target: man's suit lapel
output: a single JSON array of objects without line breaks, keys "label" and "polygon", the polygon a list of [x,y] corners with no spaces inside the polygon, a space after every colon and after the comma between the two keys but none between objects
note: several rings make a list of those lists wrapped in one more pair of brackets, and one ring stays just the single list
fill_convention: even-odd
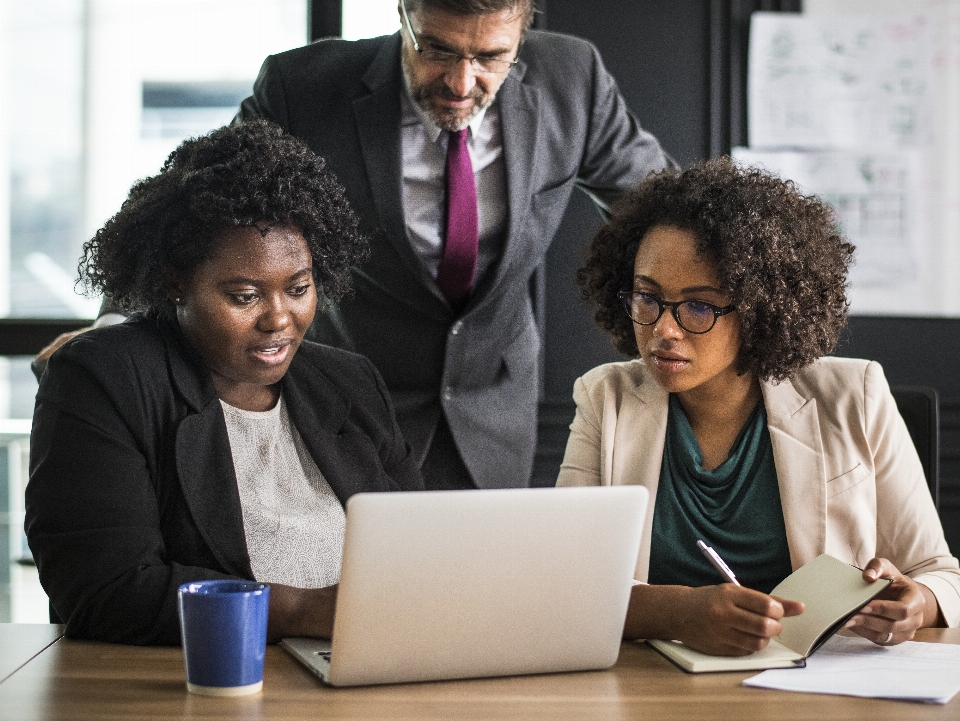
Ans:
[{"label": "man's suit lapel", "polygon": [[[403,89],[400,65],[400,33],[386,40],[362,79],[371,93],[354,101],[353,108],[363,160],[376,210],[386,237],[409,270],[440,303],[448,307],[446,300],[407,240],[402,201],[401,98]],[[508,226],[504,251],[494,271],[481,280],[471,297],[470,306],[476,305],[503,279],[514,259],[526,257],[531,236],[522,232],[530,211],[532,174],[537,162],[537,136],[539,131],[538,90],[522,83],[526,65],[521,61],[511,71],[499,90],[497,104],[500,113],[508,207]]]},{"label": "man's suit lapel", "polygon": [[407,239],[403,211],[402,184],[401,113],[402,74],[400,68],[400,37],[398,32],[383,44],[362,80],[371,93],[353,101],[353,109],[364,165],[370,185],[371,194],[384,235],[412,274],[423,284],[435,288],[435,295],[442,299],[441,295]]},{"label": "man's suit lapel", "polygon": [[492,288],[502,281],[513,261],[528,254],[531,235],[522,232],[530,211],[532,175],[537,163],[537,139],[540,124],[539,105],[539,90],[522,83],[526,65],[521,60],[510,72],[499,90],[497,103],[499,107],[504,163],[506,174],[508,213],[508,226],[503,254],[494,273],[488,274],[474,293],[474,299],[479,300]]},{"label": "man's suit lapel", "polygon": [[802,397],[788,380],[777,385],[763,383],[762,388],[779,487],[792,567],[796,569],[824,552],[826,545],[826,473],[824,465],[821,433],[815,399]]}]

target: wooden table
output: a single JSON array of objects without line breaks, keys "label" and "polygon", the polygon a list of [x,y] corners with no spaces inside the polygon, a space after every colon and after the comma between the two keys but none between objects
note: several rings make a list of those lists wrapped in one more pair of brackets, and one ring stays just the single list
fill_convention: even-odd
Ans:
[{"label": "wooden table", "polygon": [[[805,718],[820,721],[859,719],[909,721],[915,719],[960,719],[960,698],[945,706],[770,691],[739,686],[748,673],[686,675],[645,645],[624,644],[618,664],[609,671],[347,689],[326,688],[280,648],[268,647],[263,694],[242,698],[209,698],[190,695],[185,691],[182,652],[175,648],[142,648],[62,639],[48,648],[0,684],[0,719],[34,720],[113,719],[313,719],[674,719],[738,721],[744,719],[788,721]],[[960,643],[960,629],[922,631],[919,640]]]}]

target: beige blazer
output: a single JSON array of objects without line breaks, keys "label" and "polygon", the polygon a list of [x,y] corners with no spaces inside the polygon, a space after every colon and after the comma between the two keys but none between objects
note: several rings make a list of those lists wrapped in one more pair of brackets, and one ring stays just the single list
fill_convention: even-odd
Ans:
[{"label": "beige blazer", "polygon": [[[864,360],[824,357],[799,373],[792,381],[762,385],[792,566],[795,570],[824,552],[861,568],[874,557],[887,557],[903,572],[932,589],[949,626],[960,626],[960,570],[957,559],[950,554],[918,457],[879,364]],[[649,375],[642,360],[598,366],[576,381],[573,394],[577,407],[557,486],[638,484],[647,487],[655,500],[662,461],[668,408],[668,393]],[[639,553],[635,579],[645,583],[648,573],[654,503],[650,503]]]}]

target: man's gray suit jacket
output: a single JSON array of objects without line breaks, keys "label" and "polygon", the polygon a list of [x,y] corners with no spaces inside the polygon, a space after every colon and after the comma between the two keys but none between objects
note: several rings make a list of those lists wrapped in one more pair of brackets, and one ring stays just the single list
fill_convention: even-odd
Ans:
[{"label": "man's gray suit jacket", "polygon": [[401,95],[400,34],[355,42],[330,39],[266,58],[252,94],[242,105],[243,118],[263,117],[276,122],[328,160],[328,167],[339,177],[372,245],[371,258],[354,270],[354,296],[317,315],[312,338],[364,354],[377,366],[392,394],[402,431],[422,461],[443,412],[463,460],[479,488],[520,487],[529,483],[536,441],[540,342],[531,295],[531,279],[556,232],[575,185],[584,188],[601,206],[669,162],[656,140],[638,126],[592,44],[573,37],[534,31],[528,33],[517,64],[505,79],[497,96],[502,128],[509,222],[499,259],[477,282],[466,306],[458,311],[450,306],[407,240],[403,215],[401,156]]}]

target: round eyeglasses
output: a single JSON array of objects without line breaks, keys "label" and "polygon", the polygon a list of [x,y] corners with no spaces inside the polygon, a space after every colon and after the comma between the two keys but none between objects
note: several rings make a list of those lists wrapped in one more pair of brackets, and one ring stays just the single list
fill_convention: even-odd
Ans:
[{"label": "round eyeglasses", "polygon": [[693,334],[702,334],[711,330],[719,317],[736,310],[735,304],[722,307],[700,301],[691,300],[676,302],[665,301],[648,293],[623,290],[617,294],[628,315],[634,323],[645,326],[655,324],[661,317],[665,309],[669,307],[675,320],[682,329]]},{"label": "round eyeglasses", "polygon": [[421,47],[414,32],[405,6],[405,2],[401,2],[402,11],[406,26],[416,52],[426,61],[439,66],[450,67],[457,65],[461,60],[465,61],[478,72],[492,74],[500,74],[508,71],[517,64],[518,60],[508,60],[503,58],[483,56],[468,57],[452,52]]}]

